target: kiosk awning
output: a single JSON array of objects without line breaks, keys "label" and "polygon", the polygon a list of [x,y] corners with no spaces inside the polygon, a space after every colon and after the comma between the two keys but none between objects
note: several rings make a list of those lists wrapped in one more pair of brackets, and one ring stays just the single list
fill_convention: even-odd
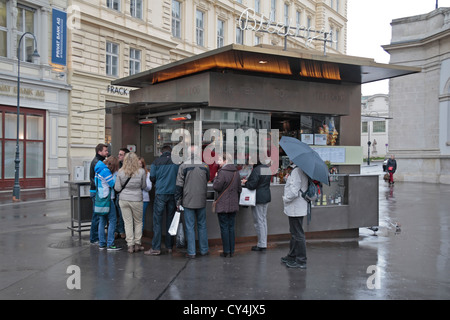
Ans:
[{"label": "kiosk awning", "polygon": [[210,70],[216,70],[220,71],[229,70],[240,71],[249,73],[271,75],[294,80],[336,81],[362,84],[420,72],[421,68],[377,63],[372,59],[334,54],[322,55],[318,52],[309,50],[297,50],[283,51],[265,47],[253,47],[233,44],[213,50],[130,76],[112,81],[113,85],[141,88],[155,84]]}]

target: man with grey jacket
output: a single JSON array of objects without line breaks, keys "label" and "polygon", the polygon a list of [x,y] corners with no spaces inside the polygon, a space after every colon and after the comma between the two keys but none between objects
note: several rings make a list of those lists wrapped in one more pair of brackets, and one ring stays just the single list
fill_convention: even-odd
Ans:
[{"label": "man with grey jacket", "polygon": [[195,258],[196,251],[195,242],[195,221],[197,218],[197,226],[200,254],[205,255],[209,254],[207,230],[206,227],[206,207],[207,183],[210,179],[209,166],[201,161],[201,154],[196,154],[200,151],[195,147],[190,147],[191,159],[187,160],[179,166],[176,182],[175,198],[177,202],[177,209],[182,205],[184,209],[184,217],[186,230],[187,250],[187,258]]},{"label": "man with grey jacket", "polygon": [[302,196],[300,190],[306,191],[308,186],[308,178],[302,170],[293,164],[293,168],[285,184],[283,197],[284,209],[284,213],[288,216],[291,236],[289,252],[287,256],[281,258],[281,261],[286,264],[287,267],[294,268],[306,269],[306,245],[305,236],[303,228],[303,217],[307,215],[307,201]]}]

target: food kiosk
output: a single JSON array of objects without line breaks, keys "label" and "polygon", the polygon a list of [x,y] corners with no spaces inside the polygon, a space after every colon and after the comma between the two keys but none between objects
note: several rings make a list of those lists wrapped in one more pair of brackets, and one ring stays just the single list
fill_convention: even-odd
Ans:
[{"label": "food kiosk", "polygon": [[[324,186],[322,199],[313,204],[311,222],[304,227],[308,237],[356,237],[360,227],[378,226],[378,176],[360,176],[363,153],[360,142],[361,118],[361,84],[420,72],[418,68],[376,63],[370,59],[331,54],[325,55],[311,50],[281,50],[271,47],[249,47],[233,44],[176,62],[113,81],[112,85],[132,87],[129,104],[112,106],[108,111],[113,114],[112,143],[115,154],[122,146],[131,145],[136,146],[136,151],[149,164],[158,156],[162,146],[168,144],[174,146],[179,143],[179,139],[172,140],[173,131],[182,128],[191,133],[192,143],[200,144],[204,149],[212,140],[205,132],[210,129],[219,130],[224,141],[229,131],[242,129],[244,133],[253,130],[260,134],[264,128],[269,133],[277,130],[279,137],[289,135],[311,145],[329,165],[331,173],[330,186]],[[288,221],[283,212],[282,196],[285,176],[288,172],[289,161],[280,147],[276,171],[273,173],[271,189],[272,200],[268,207],[268,228],[269,238],[285,238],[289,233]],[[250,207],[242,207],[236,218],[236,238],[247,240],[255,236]],[[221,239],[217,217],[210,211],[215,195],[210,185],[207,206],[208,236],[210,240]],[[152,233],[152,204],[147,212],[145,233]],[[241,176],[248,174],[247,165],[252,155],[246,152]],[[250,135],[244,143],[247,152],[252,144]]]}]

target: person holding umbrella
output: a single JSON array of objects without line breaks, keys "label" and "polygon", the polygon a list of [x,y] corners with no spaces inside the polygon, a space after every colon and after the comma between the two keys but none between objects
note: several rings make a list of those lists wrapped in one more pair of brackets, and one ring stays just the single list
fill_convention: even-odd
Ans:
[{"label": "person holding umbrella", "polygon": [[291,162],[293,169],[286,182],[283,195],[284,213],[289,217],[289,225],[291,236],[289,252],[286,256],[281,258],[281,261],[286,264],[287,267],[294,268],[306,269],[306,245],[305,236],[303,228],[303,217],[307,215],[307,202],[301,195],[300,190],[305,191],[308,186],[308,178],[302,170]]},{"label": "person holding umbrella", "polygon": [[295,138],[283,136],[280,141],[280,145],[284,150],[291,161],[291,165],[293,169],[286,182],[283,198],[284,208],[284,212],[289,218],[290,233],[291,233],[290,249],[287,256],[281,258],[281,260],[288,268],[295,268],[306,269],[306,245],[305,236],[303,228],[303,217],[307,215],[309,204],[302,195],[308,188],[308,177],[312,179],[329,185],[329,176],[328,167],[318,154],[311,147]]}]

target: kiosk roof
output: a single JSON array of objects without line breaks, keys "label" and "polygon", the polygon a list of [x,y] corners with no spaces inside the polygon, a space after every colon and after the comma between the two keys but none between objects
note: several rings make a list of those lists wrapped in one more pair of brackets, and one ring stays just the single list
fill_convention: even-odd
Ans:
[{"label": "kiosk roof", "polygon": [[126,77],[112,81],[112,85],[117,85],[140,88],[206,71],[216,70],[220,71],[227,70],[270,76],[277,76],[304,81],[310,79],[317,81],[338,81],[362,84],[420,72],[421,68],[398,65],[377,63],[372,59],[336,54],[323,55],[318,51],[309,50],[291,49],[287,51],[262,46],[254,47],[232,44],[227,46],[187,58]]}]

